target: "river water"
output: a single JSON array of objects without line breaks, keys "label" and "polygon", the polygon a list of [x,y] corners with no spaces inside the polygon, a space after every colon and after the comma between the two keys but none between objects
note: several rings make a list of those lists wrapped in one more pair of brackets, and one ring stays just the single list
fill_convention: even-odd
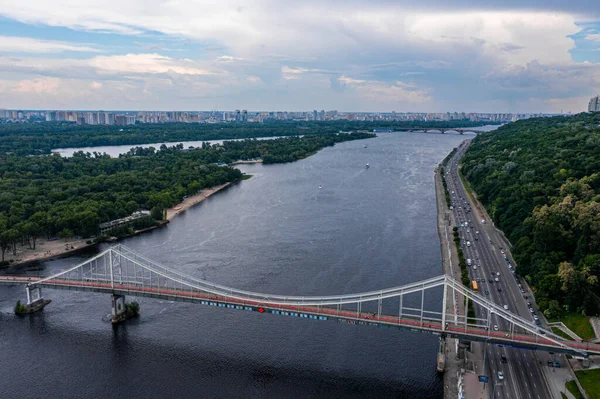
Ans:
[{"label": "river water", "polygon": [[[443,397],[442,379],[435,371],[438,338],[433,335],[332,322],[307,320],[140,298],[141,316],[113,329],[108,319],[110,300],[107,295],[66,291],[44,290],[44,296],[54,301],[42,312],[31,317],[16,317],[11,313],[16,299],[26,299],[21,286],[0,288],[0,398],[94,398],[98,397],[177,398],[384,397],[430,398]],[[240,169],[254,176],[219,193],[174,219],[167,227],[124,240],[123,244],[161,263],[211,281],[243,289],[290,295],[329,295],[373,290],[399,285],[442,274],[435,204],[433,169],[466,136],[395,132],[372,139],[341,143],[295,163],[272,165],[240,165]],[[94,252],[17,268],[15,272],[47,275],[84,260]]]}]

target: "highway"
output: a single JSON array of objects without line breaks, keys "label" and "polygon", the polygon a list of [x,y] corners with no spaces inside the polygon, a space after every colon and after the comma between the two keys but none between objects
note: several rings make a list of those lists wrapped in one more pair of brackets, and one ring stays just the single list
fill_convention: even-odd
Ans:
[{"label": "highway", "polygon": [[[465,259],[471,259],[472,266],[468,267],[471,280],[476,280],[479,286],[479,294],[501,306],[507,305],[508,309],[527,319],[534,319],[524,296],[529,293],[522,293],[517,281],[509,266],[509,262],[514,268],[514,263],[500,235],[489,219],[482,223],[482,217],[476,210],[458,175],[458,164],[470,142],[466,141],[459,146],[457,151],[448,162],[445,169],[445,177],[452,202],[454,216],[459,228],[462,249]],[[542,367],[547,367],[547,361],[553,355],[537,353],[533,351],[503,347],[497,345],[488,344],[482,345],[485,349],[485,371],[478,370],[478,374],[489,375],[489,394],[495,398],[545,399],[554,397],[550,392]],[[509,330],[509,325],[503,320],[497,320],[492,316],[490,324],[495,331],[497,325],[500,330]],[[487,314],[480,313],[476,305],[475,309],[477,317],[487,318]],[[504,259],[504,254],[500,251],[505,251],[508,261]],[[499,377],[498,372],[503,372],[503,378]]]}]

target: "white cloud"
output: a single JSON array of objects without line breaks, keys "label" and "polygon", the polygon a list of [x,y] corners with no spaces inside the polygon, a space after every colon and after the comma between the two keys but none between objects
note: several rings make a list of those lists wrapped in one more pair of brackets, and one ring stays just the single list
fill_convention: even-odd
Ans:
[{"label": "white cloud", "polygon": [[[468,109],[480,106],[482,95],[505,106],[497,111],[515,111],[516,100],[544,95],[550,98],[580,98],[583,90],[600,91],[596,68],[574,63],[569,52],[576,44],[569,36],[582,30],[575,22],[581,20],[581,14],[517,6],[512,10],[490,11],[490,7],[473,8],[465,3],[451,6],[426,0],[417,7],[412,2],[364,1],[349,0],[344,4],[307,0],[302,2],[257,0],[250,3],[231,0],[218,1],[106,0],[100,3],[89,0],[29,0],[16,7],[10,2],[0,2],[0,15],[28,23],[58,26],[84,31],[105,31],[128,35],[157,35],[171,43],[186,42],[185,57],[198,59],[173,58],[160,53],[174,54],[160,45],[148,47],[140,55],[127,48],[127,54],[103,54],[86,58],[0,57],[0,67],[6,87],[10,73],[19,81],[29,81],[40,77],[81,80],[87,90],[112,98],[119,82],[127,82],[152,100],[170,104],[186,98],[202,99],[209,109],[225,103],[232,109],[245,102],[251,105],[260,98],[274,97],[272,104],[293,107],[313,103],[320,108],[372,109],[376,105],[388,110],[402,105],[421,104],[423,110],[441,102]],[[0,52],[27,51],[41,53],[68,51],[95,51],[94,46],[20,38],[6,43],[0,36]],[[473,91],[456,99],[456,86]],[[600,41],[600,35],[592,31],[586,38]],[[528,104],[551,104],[528,100]],[[196,44],[198,53],[188,50]],[[413,75],[418,84],[409,81]]]},{"label": "white cloud", "polygon": [[591,33],[587,35],[586,34],[585,38],[592,41],[599,42],[600,44],[600,33]]},{"label": "white cloud", "polygon": [[100,50],[93,47],[72,43],[56,41],[36,39],[32,38],[13,36],[0,36],[0,51],[7,52],[43,53],[53,53],[69,51],[80,52],[100,52]]},{"label": "white cloud", "polygon": [[290,67],[286,65],[281,67],[281,73],[283,78],[287,80],[295,80],[300,79],[300,75],[309,71],[305,68],[295,67]]},{"label": "white cloud", "polygon": [[364,100],[373,100],[382,103],[396,104],[400,103],[405,104],[410,104],[430,102],[432,99],[428,94],[427,90],[416,89],[414,85],[397,81],[391,84],[385,82],[375,81],[370,81],[354,79],[343,76],[339,78],[340,82],[356,91],[360,98]]},{"label": "white cloud", "polygon": [[408,19],[409,31],[416,40],[441,45],[446,53],[461,47],[473,47],[479,49],[480,54],[500,63],[507,64],[524,65],[534,60],[552,63],[568,63],[572,61],[568,51],[574,48],[574,41],[567,36],[577,33],[581,29],[576,25],[573,15],[538,12],[465,12],[467,13],[418,15]]},{"label": "white cloud", "polygon": [[166,73],[171,71],[179,74],[200,75],[210,75],[214,72],[199,68],[197,64],[189,60],[175,60],[169,57],[156,54],[125,54],[127,55],[97,56],[88,61],[89,65],[107,73],[132,73],[149,74]]}]

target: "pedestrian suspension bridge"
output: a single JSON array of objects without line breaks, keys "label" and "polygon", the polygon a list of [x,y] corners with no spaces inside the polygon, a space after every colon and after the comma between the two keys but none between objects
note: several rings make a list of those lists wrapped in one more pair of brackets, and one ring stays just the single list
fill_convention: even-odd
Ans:
[{"label": "pedestrian suspension bridge", "polygon": [[[584,342],[568,341],[548,330],[542,329],[530,321],[508,311],[467,288],[460,282],[444,275],[392,288],[354,294],[323,296],[291,296],[266,294],[227,287],[190,276],[174,269],[161,265],[122,245],[117,245],[73,267],[45,278],[10,275],[0,276],[0,284],[25,284],[27,302],[30,307],[43,302],[42,288],[83,291],[111,294],[113,320],[118,319],[125,311],[124,301],[126,295],[195,303],[222,308],[322,321],[332,320],[350,324],[371,325],[419,332],[429,332],[445,337],[493,343],[514,347],[560,352],[586,357],[590,354],[600,354],[600,345]],[[467,317],[455,314],[446,304],[447,298],[459,298],[459,306],[463,305],[466,315],[469,301],[478,307],[480,317]],[[495,324],[510,326],[508,331],[497,331],[491,327]],[[507,323],[497,323],[503,319]]]}]

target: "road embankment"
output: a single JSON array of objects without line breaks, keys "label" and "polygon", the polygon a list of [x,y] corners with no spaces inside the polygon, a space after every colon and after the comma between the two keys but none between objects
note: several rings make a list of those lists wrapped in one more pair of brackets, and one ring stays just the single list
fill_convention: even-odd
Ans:
[{"label": "road embankment", "polygon": [[[453,214],[447,205],[442,180],[441,169],[442,164],[436,168],[434,177],[436,196],[438,233],[440,240],[440,244],[443,272],[454,279],[460,280],[460,269],[458,265],[458,255],[456,252],[456,247],[451,239],[452,235],[452,227],[455,223]],[[444,398],[459,398],[458,381],[461,368],[461,362],[456,351],[457,347],[456,339],[446,338],[445,353],[446,362],[444,376]],[[448,290],[446,301],[447,313],[455,315],[460,314],[462,307],[457,305],[459,299],[456,294]]]}]

